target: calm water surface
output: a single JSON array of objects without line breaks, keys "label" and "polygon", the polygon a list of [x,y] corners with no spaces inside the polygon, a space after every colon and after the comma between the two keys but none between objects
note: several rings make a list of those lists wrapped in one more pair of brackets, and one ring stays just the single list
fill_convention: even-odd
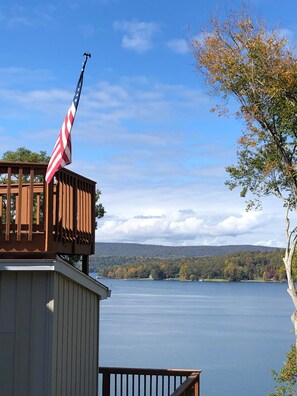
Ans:
[{"label": "calm water surface", "polygon": [[279,369],[291,344],[294,340],[290,318],[293,308],[285,284],[253,283],[228,283],[161,281],[132,281],[105,279],[101,281],[112,289],[112,297],[101,302],[100,343],[100,366],[107,366],[202,369],[201,384],[201,396],[264,396],[273,390],[274,384],[271,375],[271,369]]}]

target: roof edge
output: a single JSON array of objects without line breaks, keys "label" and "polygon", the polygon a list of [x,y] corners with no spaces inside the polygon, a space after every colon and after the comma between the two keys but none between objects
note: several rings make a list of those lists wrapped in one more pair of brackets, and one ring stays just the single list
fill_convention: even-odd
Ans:
[{"label": "roof edge", "polygon": [[42,260],[38,259],[21,259],[17,260],[13,259],[0,259],[0,271],[13,271],[17,272],[26,271],[40,271],[55,272],[59,273],[65,277],[97,294],[100,298],[100,300],[106,299],[111,296],[111,290],[106,286],[99,282],[95,279],[85,274],[79,270],[59,258],[58,260],[50,259],[46,259]]}]

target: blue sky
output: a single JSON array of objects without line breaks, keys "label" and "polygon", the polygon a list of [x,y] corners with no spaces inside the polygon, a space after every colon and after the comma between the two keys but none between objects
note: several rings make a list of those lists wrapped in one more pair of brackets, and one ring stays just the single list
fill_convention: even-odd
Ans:
[{"label": "blue sky", "polygon": [[[108,214],[100,221],[96,236],[97,241],[112,242],[133,242],[172,245],[196,245],[257,244],[282,246],[284,239],[283,211],[276,199],[264,199],[262,212],[246,212],[244,199],[240,198],[238,190],[230,192],[224,184],[227,177],[225,167],[235,161],[236,143],[243,125],[233,117],[221,118],[209,111],[218,100],[207,95],[207,90],[200,75],[195,71],[194,60],[187,44],[188,37],[199,33],[200,28],[206,26],[211,14],[225,15],[225,9],[241,7],[241,1],[197,0],[96,0],[12,1],[0,5],[1,78],[0,83],[0,157],[5,151],[24,146],[35,151],[45,150],[50,154],[73,96],[85,51],[91,52],[92,56],[87,65],[81,99],[72,133],[73,162],[68,168],[95,180],[102,193],[102,201]],[[264,19],[269,26],[276,26],[284,32],[293,44],[297,39],[297,2],[292,0],[255,0],[248,3],[252,12]]]}]

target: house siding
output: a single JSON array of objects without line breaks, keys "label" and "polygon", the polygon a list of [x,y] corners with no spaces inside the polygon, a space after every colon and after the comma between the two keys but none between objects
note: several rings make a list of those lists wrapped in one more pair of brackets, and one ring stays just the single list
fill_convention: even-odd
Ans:
[{"label": "house siding", "polygon": [[[49,274],[45,273],[7,272],[0,272],[0,349],[1,353],[0,366],[0,395],[26,396],[51,395],[47,372],[51,353],[49,347],[50,339],[49,329],[52,322],[52,314],[46,307],[46,303],[51,297],[52,282]],[[45,355],[49,359],[44,359]]]},{"label": "house siding", "polygon": [[98,392],[98,341],[99,319],[99,303],[100,295],[57,271],[14,271],[6,270],[0,272],[0,395],[11,396],[96,396]]},{"label": "house siding", "polygon": [[54,327],[53,348],[54,353],[53,360],[53,395],[58,396],[70,395],[73,396],[88,396],[97,394],[98,368],[97,352],[98,348],[99,299],[97,295],[82,287],[70,281],[59,274],[55,274],[55,294],[56,296],[54,309],[55,313]]}]

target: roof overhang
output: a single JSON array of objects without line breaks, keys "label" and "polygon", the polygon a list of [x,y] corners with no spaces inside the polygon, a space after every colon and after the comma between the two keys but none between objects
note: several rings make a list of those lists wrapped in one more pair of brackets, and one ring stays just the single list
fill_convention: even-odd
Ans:
[{"label": "roof overhang", "polygon": [[78,284],[88,289],[99,296],[100,300],[110,297],[111,293],[110,289],[106,286],[67,263],[61,259],[54,260],[54,259],[8,259],[0,259],[0,271],[12,271],[16,272],[23,271],[39,271],[56,272]]}]

